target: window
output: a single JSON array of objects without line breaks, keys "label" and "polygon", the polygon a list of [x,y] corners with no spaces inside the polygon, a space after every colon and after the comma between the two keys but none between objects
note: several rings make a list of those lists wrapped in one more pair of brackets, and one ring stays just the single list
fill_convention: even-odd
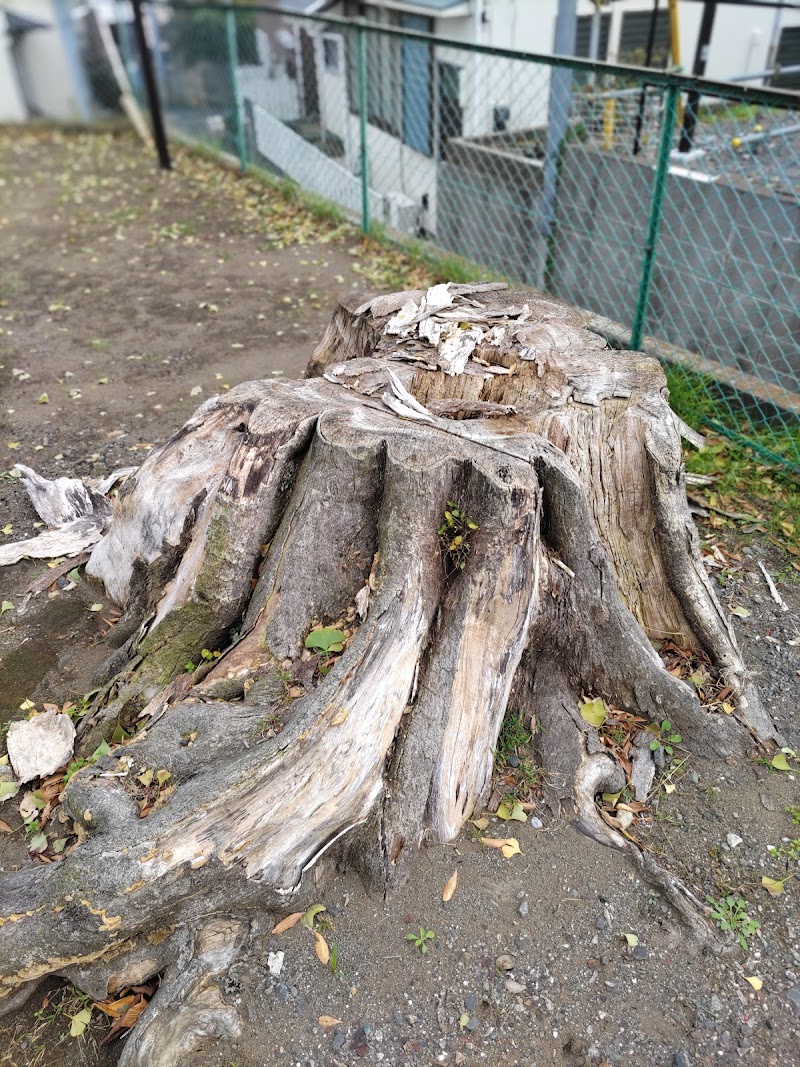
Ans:
[{"label": "window", "polygon": [[[645,66],[652,12],[626,12],[623,16],[619,52],[619,62],[641,66]],[[670,28],[668,10],[659,10],[656,15],[655,34],[650,68],[666,68],[669,62],[670,48]]]},{"label": "window", "polygon": [[[425,155],[432,155],[431,84],[432,50],[426,43],[368,32],[366,44],[367,118],[369,123],[400,139],[411,148]],[[428,17],[394,12],[371,5],[350,2],[345,5],[345,15],[349,17],[363,17],[372,22],[432,34],[434,21]],[[357,37],[351,32],[347,42],[348,91],[351,112],[358,113]]]},{"label": "window", "polygon": [[331,37],[323,37],[323,53],[324,67],[327,72],[334,74],[338,74],[340,69],[339,58],[339,41]]},{"label": "window", "polygon": [[[776,63],[783,67],[800,66],[800,26],[782,28],[776,59]],[[795,71],[773,77],[770,82],[771,87],[789,89],[800,89],[800,71]]]},{"label": "window", "polygon": [[[575,55],[580,58],[590,58],[591,27],[594,20],[594,15],[578,16],[576,23],[576,32]],[[611,21],[611,12],[603,12],[600,17],[600,21],[597,59],[603,61],[607,60]]]}]

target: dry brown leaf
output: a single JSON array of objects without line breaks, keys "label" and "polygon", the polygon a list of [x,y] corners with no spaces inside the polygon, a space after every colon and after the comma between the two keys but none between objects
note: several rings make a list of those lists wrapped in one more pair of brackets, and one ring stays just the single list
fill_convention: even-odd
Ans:
[{"label": "dry brown leaf", "polygon": [[447,902],[451,900],[456,890],[458,879],[458,872],[454,871],[452,875],[445,885],[442,895],[443,902]]},{"label": "dry brown leaf", "polygon": [[321,1015],[318,1021],[320,1026],[325,1027],[333,1027],[341,1024],[341,1019],[326,1015]]},{"label": "dry brown leaf", "polygon": [[142,996],[138,1002],[133,1004],[124,1015],[120,1021],[123,1028],[132,1028],[138,1020],[143,1011],[147,1007],[148,1001]]},{"label": "dry brown leaf", "polygon": [[480,840],[483,845],[492,848],[502,848],[507,843],[507,839],[501,839],[485,837],[481,837]]},{"label": "dry brown leaf", "polygon": [[280,934],[292,928],[299,923],[305,913],[306,912],[297,912],[291,914],[276,924],[270,933],[275,934]]},{"label": "dry brown leaf", "polygon": [[4,820],[0,820],[0,831],[4,832],[9,833],[13,832],[11,827]]},{"label": "dry brown leaf", "polygon": [[330,959],[330,951],[327,943],[321,932],[314,930],[315,952],[318,958],[323,965],[328,966]]}]

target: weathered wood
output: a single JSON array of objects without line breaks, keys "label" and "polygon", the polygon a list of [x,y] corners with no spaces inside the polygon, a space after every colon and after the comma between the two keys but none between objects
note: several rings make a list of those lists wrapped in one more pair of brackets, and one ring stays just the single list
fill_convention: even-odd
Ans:
[{"label": "weathered wood", "polygon": [[[285,907],[310,868],[331,850],[342,851],[383,890],[403,879],[422,840],[451,841],[487,793],[498,731],[509,708],[537,717],[552,803],[574,809],[579,826],[604,844],[632,848],[595,813],[594,794],[618,784],[619,770],[577,708],[582,690],[655,722],[669,717],[695,752],[728,755],[774,735],[749,683],[731,630],[705,576],[685,498],[679,436],[658,363],[640,354],[604,351],[573,309],[527,292],[436,289],[429,294],[402,294],[338,308],[303,382],[251,382],[205,403],[181,431],[151,455],[121,493],[110,530],[93,552],[88,568],[124,610],[106,689],[81,728],[88,746],[119,722],[143,730],[73,777],[62,798],[81,840],[58,864],[8,875],[0,887],[0,990],[12,992],[48,973],[68,974],[95,996],[168,968],[149,1023],[130,1045],[128,1064],[181,1062],[208,1022],[219,1033],[234,1033],[237,1019],[209,986],[227,931],[238,946],[248,913]],[[733,688],[734,715],[714,715],[700,708],[694,690],[665,671],[650,639],[669,635],[702,649]],[[438,531],[450,499],[472,520],[463,569],[444,567]],[[347,648],[324,675],[303,644],[318,624],[344,626]],[[688,895],[637,852],[641,872],[663,888],[698,937],[710,931]],[[135,798],[137,776],[146,768],[171,771],[163,801],[142,819]],[[186,661],[201,663],[201,649],[221,653],[187,676]],[[234,916],[230,930],[214,916]]]}]

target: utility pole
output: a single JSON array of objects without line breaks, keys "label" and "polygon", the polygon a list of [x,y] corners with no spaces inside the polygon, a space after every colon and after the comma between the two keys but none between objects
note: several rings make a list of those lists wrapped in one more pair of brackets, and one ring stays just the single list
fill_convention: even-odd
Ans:
[{"label": "utility pole", "polygon": [[131,0],[133,9],[135,33],[151,118],[155,143],[161,168],[167,170],[171,169],[171,164],[165,131],[158,88],[150,52],[146,38],[143,21],[141,0]]},{"label": "utility pole", "polygon": [[[540,288],[546,288],[550,245],[555,217],[555,207],[559,161],[562,143],[567,132],[570,109],[573,76],[571,68],[551,67],[547,135],[543,173],[541,201],[541,218],[542,258],[538,281]],[[556,18],[553,49],[555,55],[574,56],[575,51],[577,0],[559,0],[558,12]]]},{"label": "utility pole", "polygon": [[[643,83],[641,88],[635,130],[635,134],[632,152],[633,156],[639,154],[641,149],[641,135],[646,104],[647,84]],[[650,20],[646,50],[645,67],[650,68],[652,63],[656,28],[659,9],[659,0],[654,0]]]},{"label": "utility pole", "polygon": [[[717,0],[705,0],[692,73],[696,76],[702,76],[705,72],[717,4]],[[700,98],[699,92],[689,92],[679,147],[680,153],[687,153],[692,150],[694,133],[696,125]]]}]

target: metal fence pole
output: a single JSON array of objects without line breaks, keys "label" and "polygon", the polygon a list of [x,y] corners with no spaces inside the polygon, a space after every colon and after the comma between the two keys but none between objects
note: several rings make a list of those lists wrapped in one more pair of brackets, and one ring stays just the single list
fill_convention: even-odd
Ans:
[{"label": "metal fence pole", "polygon": [[661,220],[672,145],[673,132],[676,123],[679,92],[678,86],[671,85],[667,89],[650,209],[637,301],[631,335],[631,349],[638,351],[641,347],[652,281],[653,267]]},{"label": "metal fence pole", "polygon": [[357,30],[357,64],[358,86],[360,156],[362,212],[362,231],[368,234],[370,227],[369,190],[367,128],[367,48],[366,29],[360,24]]},{"label": "metal fence pole", "polygon": [[242,171],[246,170],[248,162],[244,120],[243,103],[239,84],[238,69],[238,53],[236,15],[234,10],[229,8],[225,13],[228,59],[235,115],[235,132],[238,157]]}]

